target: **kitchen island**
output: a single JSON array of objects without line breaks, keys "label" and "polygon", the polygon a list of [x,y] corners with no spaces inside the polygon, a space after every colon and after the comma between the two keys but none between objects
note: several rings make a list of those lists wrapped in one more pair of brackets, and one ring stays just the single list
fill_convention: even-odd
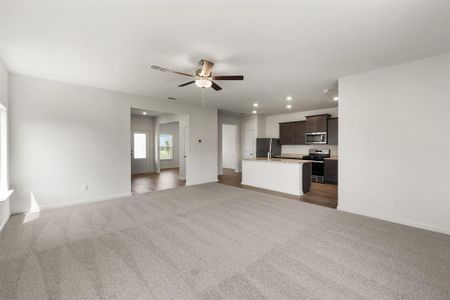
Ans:
[{"label": "kitchen island", "polygon": [[242,184],[255,187],[279,192],[299,196],[309,191],[311,184],[311,177],[312,161],[308,160],[294,159],[289,159],[273,158],[269,159],[265,158],[257,158],[255,159],[244,159],[242,162]]}]

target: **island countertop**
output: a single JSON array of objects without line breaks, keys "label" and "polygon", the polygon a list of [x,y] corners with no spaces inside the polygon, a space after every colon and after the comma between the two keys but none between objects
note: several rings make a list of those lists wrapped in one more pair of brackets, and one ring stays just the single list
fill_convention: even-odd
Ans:
[{"label": "island countertop", "polygon": [[262,157],[258,157],[260,158],[244,159],[246,161],[257,161],[274,162],[291,163],[298,164],[309,163],[313,162],[312,160],[294,159],[275,158],[270,158],[270,159]]},{"label": "island countertop", "polygon": [[255,187],[298,196],[302,195],[310,190],[311,182],[312,164],[312,160],[274,158],[269,159],[265,158],[256,158],[252,159],[246,159],[242,160],[242,184]]}]

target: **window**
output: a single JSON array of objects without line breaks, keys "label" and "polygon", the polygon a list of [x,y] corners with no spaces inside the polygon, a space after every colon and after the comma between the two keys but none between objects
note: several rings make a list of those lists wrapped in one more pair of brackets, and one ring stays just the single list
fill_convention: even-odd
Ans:
[{"label": "window", "polygon": [[173,150],[172,135],[166,134],[161,134],[160,137],[160,160],[166,160],[173,159]]},{"label": "window", "polygon": [[147,158],[147,134],[145,133],[134,133],[133,139],[134,141],[133,145],[134,149],[134,159],[143,159]]}]

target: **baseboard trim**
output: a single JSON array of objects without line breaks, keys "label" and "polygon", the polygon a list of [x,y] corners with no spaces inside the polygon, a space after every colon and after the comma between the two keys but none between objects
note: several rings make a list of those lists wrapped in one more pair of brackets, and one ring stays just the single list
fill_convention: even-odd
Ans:
[{"label": "baseboard trim", "polygon": [[41,206],[40,205],[40,210],[45,210],[49,209],[66,207],[92,203],[110,200],[118,199],[120,198],[132,196],[131,192],[127,193],[122,193],[105,196],[85,199],[67,202],[62,203],[58,203]]},{"label": "baseboard trim", "polygon": [[[7,213],[6,215],[6,219],[0,225],[0,234],[7,224],[11,216],[10,202],[10,198],[14,190],[8,190],[7,192],[1,195],[0,196],[0,207],[2,210],[5,209]],[[4,207],[1,206],[6,206],[6,208]]]},{"label": "baseboard trim", "polygon": [[2,231],[5,227],[9,220],[11,216],[11,214],[10,214],[3,223],[4,224],[0,224],[0,234]]},{"label": "baseboard trim", "polygon": [[210,183],[214,183],[218,182],[218,178],[212,178],[212,179],[205,181],[198,182],[194,182],[194,183],[186,181],[185,185],[187,186],[191,186],[203,184]]},{"label": "baseboard trim", "polygon": [[445,234],[450,235],[450,229],[439,227],[434,226],[421,223],[403,219],[399,218],[387,217],[382,217],[375,214],[365,213],[352,210],[344,208],[343,207],[338,205],[337,210],[345,212],[364,216],[374,218],[379,220],[386,221],[399,224],[431,231]]}]

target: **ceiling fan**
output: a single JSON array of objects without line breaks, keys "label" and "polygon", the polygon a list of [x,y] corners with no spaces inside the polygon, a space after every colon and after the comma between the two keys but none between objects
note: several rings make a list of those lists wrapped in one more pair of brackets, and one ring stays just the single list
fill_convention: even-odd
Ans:
[{"label": "ceiling fan", "polygon": [[198,61],[201,68],[195,71],[195,75],[190,74],[176,71],[173,71],[166,68],[154,65],[151,66],[152,69],[163,72],[168,72],[176,74],[190,77],[194,78],[194,80],[178,85],[178,87],[183,87],[195,83],[197,87],[203,88],[207,88],[212,87],[216,92],[223,89],[212,80],[218,81],[223,80],[243,80],[245,76],[239,75],[228,75],[220,76],[212,75],[212,70],[214,63],[204,59]]}]

